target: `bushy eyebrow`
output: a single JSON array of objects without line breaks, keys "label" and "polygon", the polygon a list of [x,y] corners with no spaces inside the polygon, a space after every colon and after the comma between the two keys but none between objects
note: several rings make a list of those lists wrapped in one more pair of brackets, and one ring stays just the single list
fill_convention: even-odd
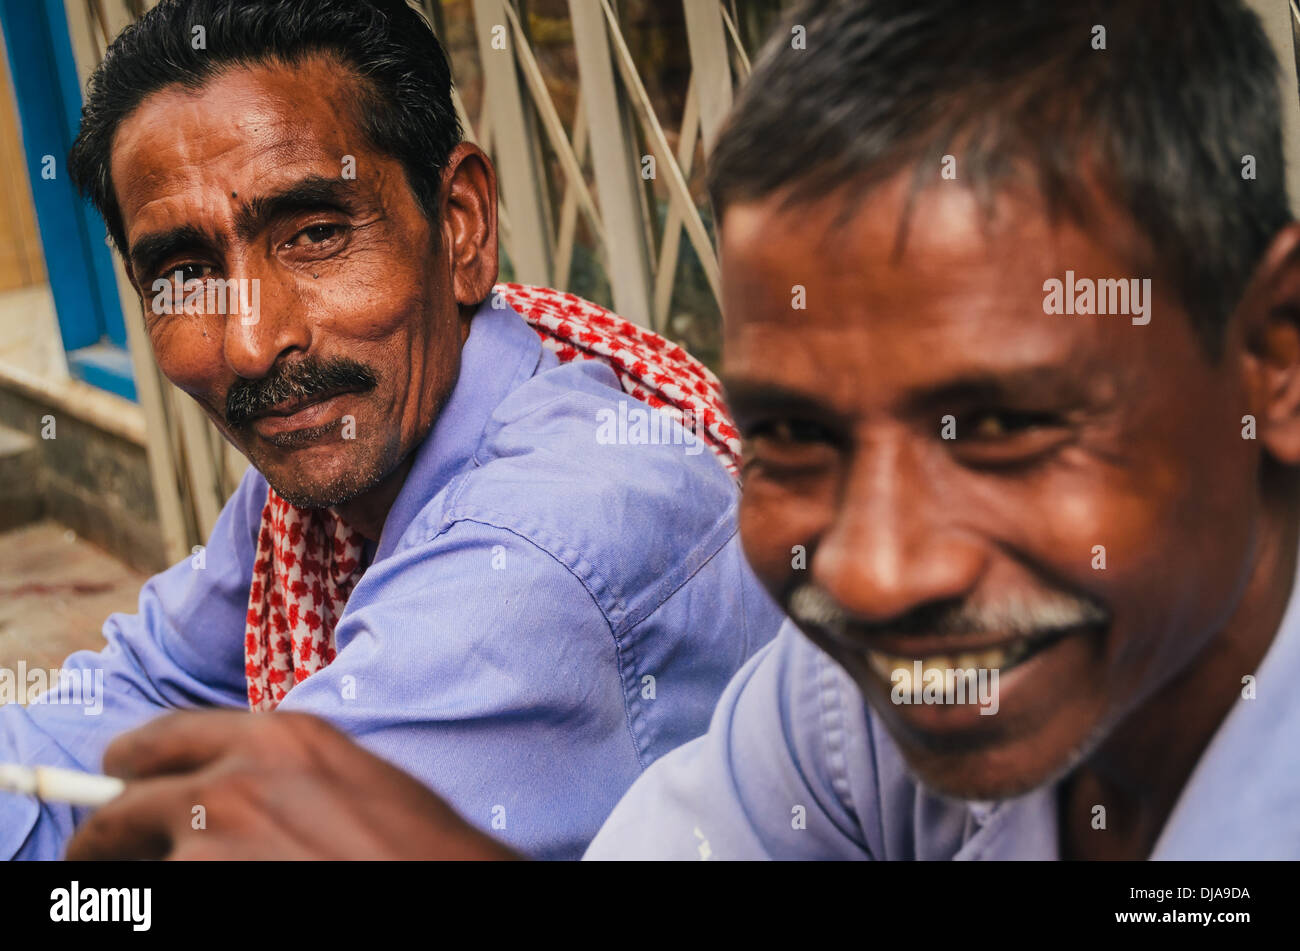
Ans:
[{"label": "bushy eyebrow", "polygon": [[352,186],[343,180],[311,175],[279,191],[266,195],[250,197],[235,215],[235,231],[243,240],[250,240],[275,219],[301,212],[328,209],[346,213],[351,211],[354,203]]},{"label": "bushy eyebrow", "polygon": [[[302,212],[328,209],[348,213],[353,208],[352,187],[342,180],[318,176],[310,176],[274,193],[249,198],[235,214],[235,232],[243,240],[251,240],[270,222],[280,217]],[[222,237],[192,225],[181,226],[147,234],[131,244],[128,255],[135,273],[143,279],[151,275],[158,265],[169,257],[186,251],[203,252],[223,251],[227,244]]]},{"label": "bushy eyebrow", "polygon": [[823,400],[798,389],[749,377],[732,375],[723,377],[723,383],[725,401],[743,427],[747,418],[777,412],[837,422],[843,421],[843,414]]},{"label": "bushy eyebrow", "polygon": [[133,270],[138,279],[147,279],[162,261],[181,252],[221,250],[225,245],[225,241],[218,236],[191,225],[185,225],[146,234],[130,245],[128,256]]},{"label": "bushy eyebrow", "polygon": [[[1069,377],[1060,367],[1043,365],[1009,369],[1005,371],[977,372],[906,391],[896,405],[906,414],[923,416],[954,409],[995,405],[1045,404],[1061,408],[1091,406],[1103,401],[1098,388],[1085,381]],[[846,423],[845,413],[819,396],[800,389],[754,377],[723,375],[724,390],[728,404],[743,427],[746,417],[776,412],[842,425]]]},{"label": "bushy eyebrow", "polygon": [[940,409],[1002,405],[1013,407],[1028,403],[1064,407],[1077,407],[1098,403],[1098,395],[1092,381],[1082,380],[1065,372],[1063,367],[1043,365],[1008,369],[1004,371],[977,372],[945,381],[937,386],[918,389],[907,394],[903,405],[914,413],[927,414]]}]

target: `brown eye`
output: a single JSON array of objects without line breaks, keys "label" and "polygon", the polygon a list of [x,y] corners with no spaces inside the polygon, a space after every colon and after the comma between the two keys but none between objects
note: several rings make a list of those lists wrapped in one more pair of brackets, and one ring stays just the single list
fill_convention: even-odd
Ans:
[{"label": "brown eye", "polygon": [[799,419],[779,419],[768,421],[752,428],[748,438],[754,441],[763,440],[780,445],[796,446],[830,442],[832,437],[829,431],[815,423]]},{"label": "brown eye", "polygon": [[831,471],[839,458],[840,442],[833,431],[814,422],[796,418],[779,418],[764,421],[748,427],[744,439],[745,469],[747,477],[786,480],[815,478]]},{"label": "brown eye", "polygon": [[815,451],[831,446],[836,441],[825,427],[806,420],[769,420],[751,428],[745,438],[753,452],[784,456]]},{"label": "brown eye", "polygon": [[324,242],[335,236],[341,229],[339,225],[329,224],[320,224],[305,228],[285,245],[289,247],[307,247]]},{"label": "brown eye", "polygon": [[992,411],[979,413],[969,418],[964,427],[959,422],[958,431],[958,439],[962,438],[964,428],[966,438],[981,440],[996,440],[1017,436],[1043,428],[1049,428],[1060,424],[1060,420],[1051,414],[1008,411]]},{"label": "brown eye", "polygon": [[1051,413],[1008,411],[996,410],[967,414],[958,422],[955,440],[948,444],[953,452],[966,463],[974,466],[1007,467],[1026,465],[1046,458],[1071,439],[1071,427],[1066,419]]},{"label": "brown eye", "polygon": [[214,270],[210,265],[188,262],[169,268],[157,277],[159,279],[182,285],[192,280],[203,280],[210,276]]}]

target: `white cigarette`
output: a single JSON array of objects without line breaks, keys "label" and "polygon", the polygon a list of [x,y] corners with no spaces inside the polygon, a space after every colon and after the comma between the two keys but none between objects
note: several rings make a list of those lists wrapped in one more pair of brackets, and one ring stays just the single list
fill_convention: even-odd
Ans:
[{"label": "white cigarette", "polygon": [[100,806],[115,798],[124,790],[125,782],[113,777],[53,767],[28,767],[20,765],[0,763],[0,792],[10,792],[35,796],[46,801],[56,801],[81,806]]}]

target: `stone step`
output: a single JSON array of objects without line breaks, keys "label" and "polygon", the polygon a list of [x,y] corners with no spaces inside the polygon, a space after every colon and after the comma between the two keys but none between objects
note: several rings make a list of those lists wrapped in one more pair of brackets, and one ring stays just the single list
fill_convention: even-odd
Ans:
[{"label": "stone step", "polygon": [[39,484],[40,462],[40,450],[36,437],[0,425],[0,532],[41,519],[44,513],[44,504]]}]

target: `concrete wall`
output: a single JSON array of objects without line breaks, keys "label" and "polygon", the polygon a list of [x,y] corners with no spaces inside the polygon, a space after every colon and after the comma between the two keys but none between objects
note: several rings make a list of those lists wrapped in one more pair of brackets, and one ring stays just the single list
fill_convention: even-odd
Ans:
[{"label": "concrete wall", "polygon": [[[18,522],[42,517],[53,518],[141,571],[154,572],[166,566],[146,452],[141,442],[91,421],[31,389],[0,382],[0,427],[29,437],[31,453],[10,456],[0,492],[0,502],[9,521]],[[53,417],[54,439],[41,438],[47,417]]]}]

